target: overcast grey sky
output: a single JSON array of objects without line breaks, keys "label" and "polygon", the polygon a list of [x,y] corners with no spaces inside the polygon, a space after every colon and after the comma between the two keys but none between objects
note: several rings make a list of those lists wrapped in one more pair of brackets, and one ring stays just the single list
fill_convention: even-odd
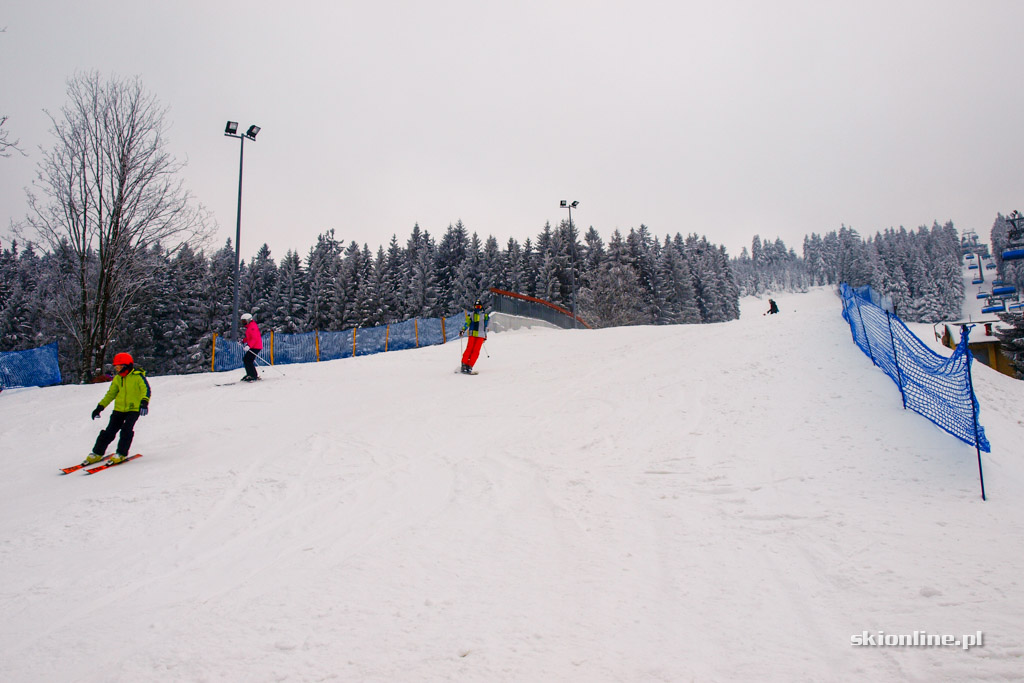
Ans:
[{"label": "overcast grey sky", "polygon": [[8,244],[10,223],[26,215],[25,190],[35,175],[40,146],[52,146],[45,109],[56,113],[66,100],[66,80],[79,70],[138,77],[169,110],[171,152],[186,162],[185,183],[219,223],[215,248],[234,237],[239,143],[222,135],[227,119],[263,127],[256,141],[245,146],[241,255],[248,259],[264,241],[278,260],[291,248],[304,256],[325,229],[375,249],[396,234],[403,245],[415,222],[438,238],[460,218],[472,233],[522,240],[567,217],[558,200],[579,200],[573,219],[580,229],[595,227],[606,241],[614,230],[647,225],[655,235],[699,233],[737,255],[754,234],[784,240],[800,254],[803,235],[851,226],[865,237],[883,229],[951,221],[986,238],[996,213],[1024,207],[1024,91],[1022,87],[1024,1],[707,0],[703,2],[464,1],[172,2],[38,0],[5,4],[0,20],[0,112],[28,155],[0,159],[0,240]]}]

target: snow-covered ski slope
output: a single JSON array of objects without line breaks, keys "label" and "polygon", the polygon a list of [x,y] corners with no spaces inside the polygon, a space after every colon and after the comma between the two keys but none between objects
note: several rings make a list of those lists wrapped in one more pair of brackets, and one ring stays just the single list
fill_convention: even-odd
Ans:
[{"label": "snow-covered ski slope", "polygon": [[[134,449],[147,457],[94,475],[58,473],[86,455],[102,422],[88,419],[105,386],[73,386],[4,392],[0,406],[0,681],[850,681],[1020,680],[1024,668],[1024,385],[975,363],[974,378],[993,452],[983,456],[988,502],[980,500],[976,451],[902,407],[897,387],[855,346],[834,293],[776,296],[782,313],[763,317],[767,302],[744,299],[742,319],[722,325],[624,328],[595,331],[519,330],[491,336],[474,378],[457,374],[459,344],[264,371],[264,382],[215,387],[233,374],[152,378],[152,412],[138,423]],[[984,647],[854,647],[851,636],[887,634],[983,635]]]}]

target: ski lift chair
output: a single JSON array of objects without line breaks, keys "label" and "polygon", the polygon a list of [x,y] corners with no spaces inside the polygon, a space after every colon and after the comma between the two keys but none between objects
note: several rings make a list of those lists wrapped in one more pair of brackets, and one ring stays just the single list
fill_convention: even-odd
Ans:
[{"label": "ski lift chair", "polygon": [[1007,247],[1002,256],[1002,261],[1011,261],[1024,259],[1024,215],[1022,215],[1015,209],[1007,219],[1011,226],[1007,232]]}]

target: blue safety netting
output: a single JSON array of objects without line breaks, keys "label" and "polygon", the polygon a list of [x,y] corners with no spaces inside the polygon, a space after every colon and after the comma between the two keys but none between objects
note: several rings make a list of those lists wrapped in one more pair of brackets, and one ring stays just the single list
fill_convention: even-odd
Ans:
[{"label": "blue safety netting", "polygon": [[315,332],[299,334],[275,334],[273,342],[273,364],[288,364],[315,361],[317,352],[317,341]]},{"label": "blue safety netting", "polygon": [[[457,338],[461,323],[461,317],[450,318],[412,319],[396,324],[334,332],[313,332],[301,334],[286,334],[268,333],[263,335],[263,350],[259,355],[260,360],[268,364],[282,364],[324,361],[439,344]],[[215,342],[213,370],[218,371],[232,370],[242,367],[244,352],[240,344],[217,336]]]},{"label": "blue safety netting", "polygon": [[911,332],[898,317],[871,303],[873,293],[866,287],[855,290],[844,283],[841,287],[844,317],[850,325],[855,343],[900,387],[905,406],[924,416],[946,431],[972,446],[989,453],[991,448],[978,419],[979,405],[973,390],[970,369],[973,357],[968,347],[969,326],[963,326],[960,341],[952,356],[947,358],[934,352]]},{"label": "blue safety netting", "polygon": [[440,344],[458,337],[458,333],[463,323],[464,317],[454,316],[446,319],[434,318],[419,321],[419,331],[420,345],[429,345]]},{"label": "blue safety netting", "polygon": [[58,359],[58,346],[56,341],[48,345],[28,350],[8,352],[0,352],[0,387],[4,388],[57,385],[61,383],[61,376]]},{"label": "blue safety netting", "polygon": [[333,332],[319,332],[320,354],[320,360],[325,361],[351,357],[353,354],[353,335],[352,331],[337,331]]},{"label": "blue safety netting", "polygon": [[391,325],[388,334],[388,343],[387,350],[392,351],[416,348],[418,344],[416,330],[418,322],[414,319]]},{"label": "blue safety netting", "polygon": [[360,356],[374,354],[382,352],[386,350],[386,342],[387,326],[377,326],[369,328],[359,328],[356,332],[356,344],[355,355]]},{"label": "blue safety netting", "polygon": [[[215,338],[214,361],[214,370],[221,371],[237,369],[243,367],[243,359],[245,352],[241,344],[218,336]],[[270,334],[262,335],[263,350],[258,354],[258,358],[268,364],[270,363],[269,352]],[[261,361],[257,361],[258,366]]]}]

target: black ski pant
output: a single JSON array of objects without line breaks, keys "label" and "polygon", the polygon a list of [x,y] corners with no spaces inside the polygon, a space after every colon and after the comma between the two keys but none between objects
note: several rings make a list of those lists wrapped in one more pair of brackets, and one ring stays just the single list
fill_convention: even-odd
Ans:
[{"label": "black ski pant", "polygon": [[134,436],[133,428],[140,415],[139,411],[129,412],[114,411],[111,415],[107,428],[101,431],[97,439],[92,452],[100,455],[105,454],[106,449],[120,431],[120,436],[117,447],[117,453],[121,455],[127,455]]},{"label": "black ski pant", "polygon": [[246,369],[247,376],[253,379],[258,379],[258,376],[255,365],[255,360],[259,351],[250,348],[244,355],[243,362]]}]

